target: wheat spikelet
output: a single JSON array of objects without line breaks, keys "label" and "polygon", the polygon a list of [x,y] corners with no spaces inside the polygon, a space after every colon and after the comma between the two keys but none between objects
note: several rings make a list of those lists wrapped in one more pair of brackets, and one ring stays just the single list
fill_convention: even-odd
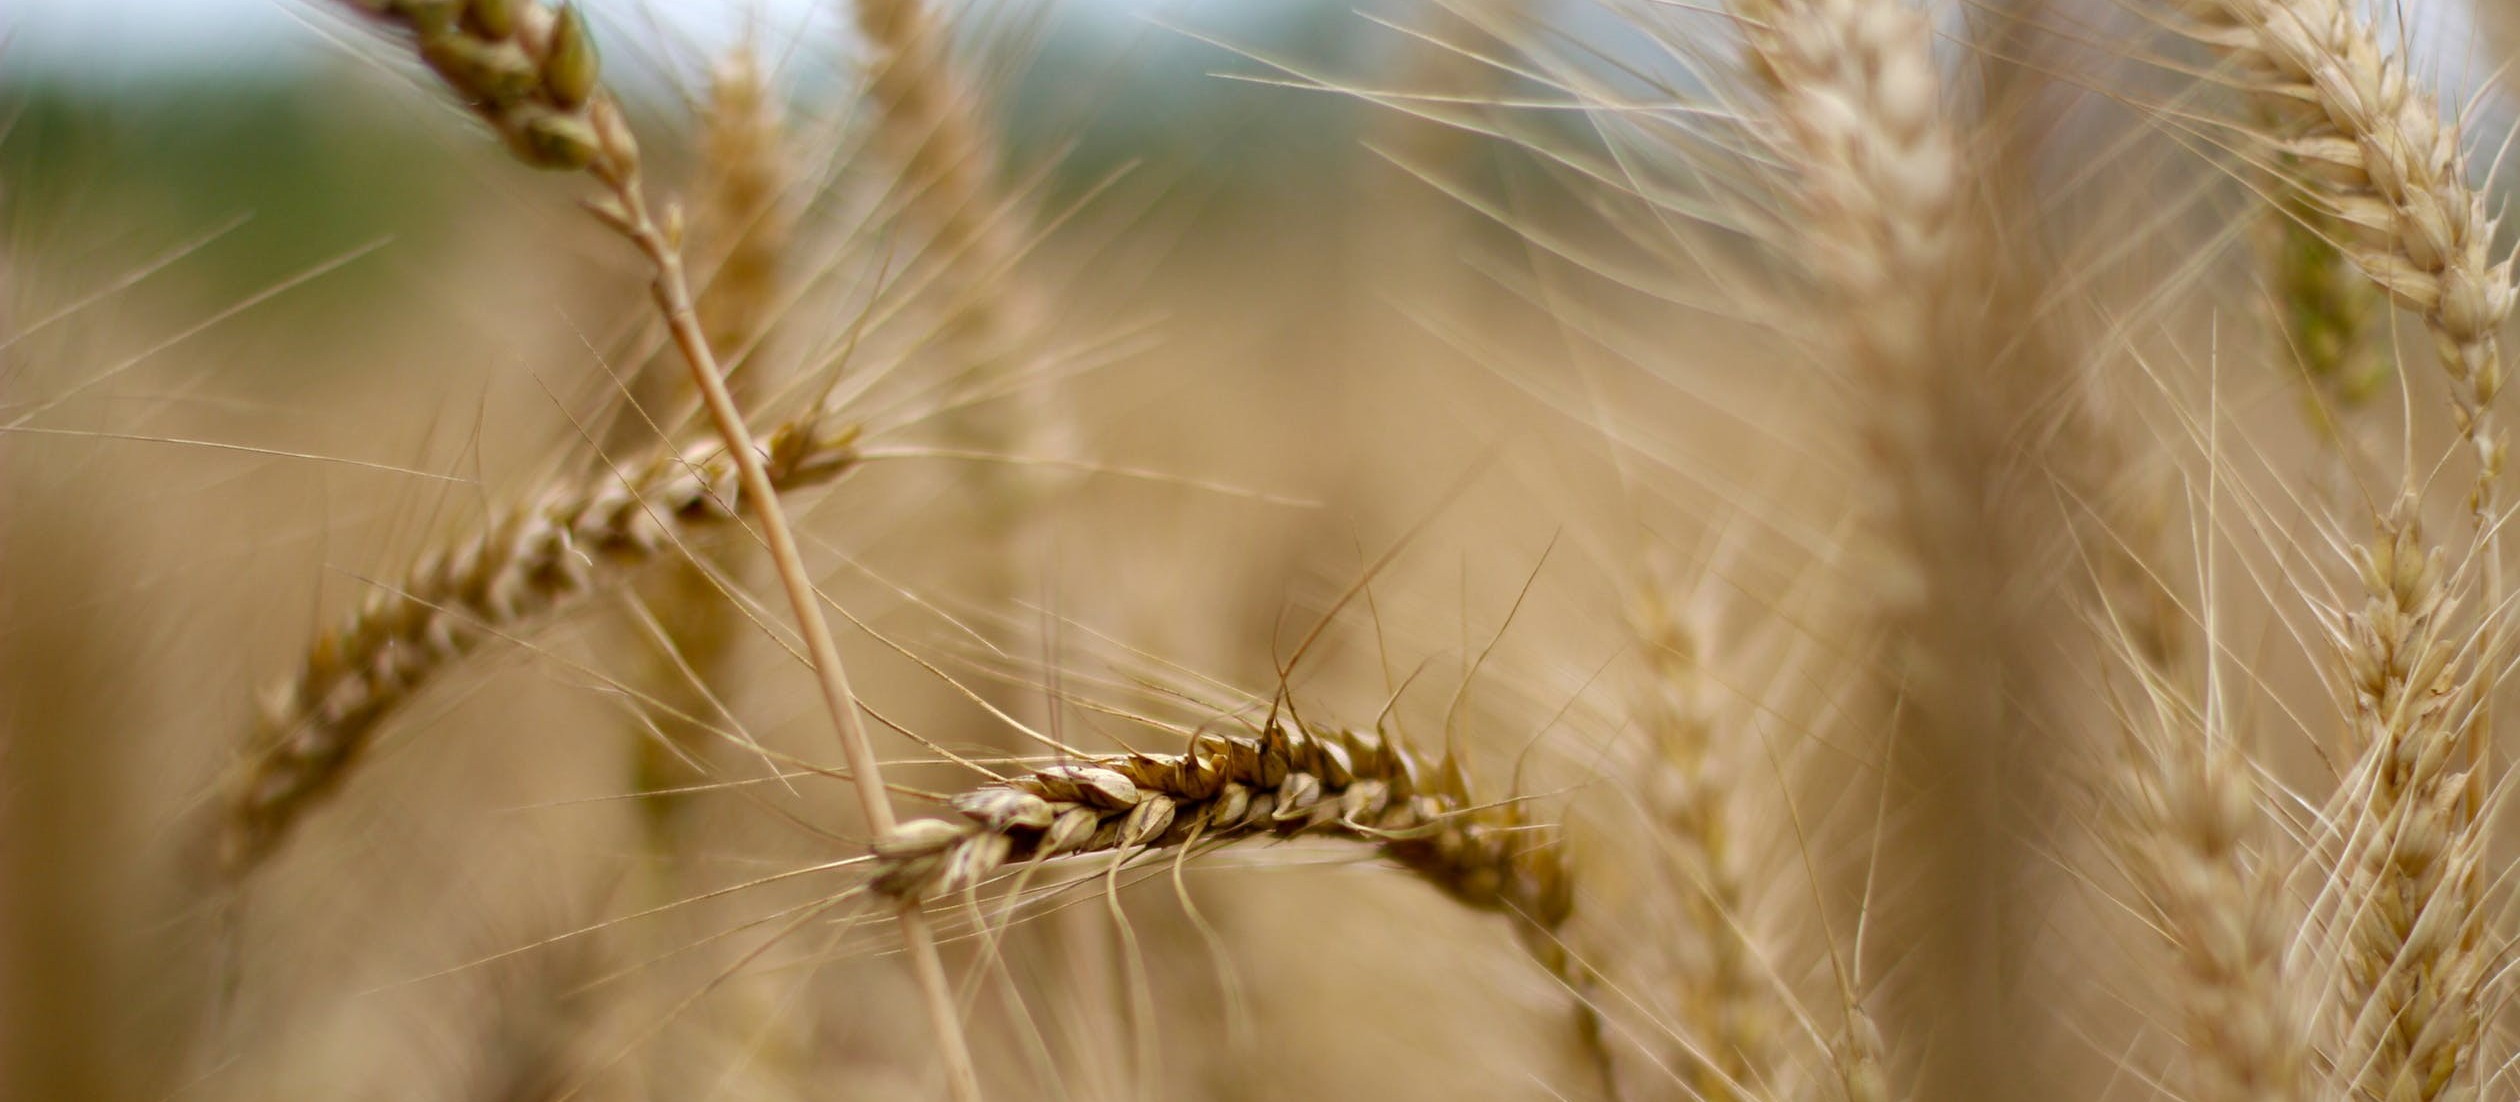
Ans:
[{"label": "wheat spikelet", "polygon": [[2374,29],[2341,0],[2200,0],[2200,38],[2235,61],[2247,86],[2283,123],[2271,137],[2279,155],[2301,166],[2300,186],[2343,230],[2336,242],[2362,271],[2404,307],[2423,316],[2435,339],[2439,360],[2453,382],[2458,426],[2475,455],[2479,477],[2470,505],[2489,530],[2496,513],[2495,482],[2503,467],[2507,443],[2492,410],[2503,380],[2498,334],[2514,303],[2509,259],[2497,259],[2485,197],[2471,185],[2458,133],[2432,95],[2412,83],[2403,59],[2386,52]]},{"label": "wheat spikelet", "polygon": [[[231,875],[243,875],[266,858],[300,818],[344,781],[385,720],[431,678],[491,640],[572,604],[630,569],[679,552],[683,542],[730,523],[749,505],[730,457],[714,442],[664,457],[603,483],[556,485],[470,538],[425,558],[392,586],[376,588],[347,622],[311,645],[295,678],[279,692],[254,741],[224,827],[223,860]],[[858,459],[853,429],[822,429],[806,420],[767,436],[772,484],[783,493],[825,483],[854,468]]]},{"label": "wheat spikelet", "polygon": [[2356,563],[2366,595],[2359,611],[2332,611],[2330,628],[2341,659],[2356,764],[2337,797],[2343,837],[2334,877],[2338,888],[2343,1013],[2334,1061],[2356,1098],[2393,1102],[2468,1097],[2477,1064],[2485,985],[2494,963],[2483,941],[2485,916],[2479,875],[2484,843],[2478,759],[2489,651],[2479,652],[2487,637],[2458,622],[2459,588],[2444,576],[2443,555],[2423,540],[2411,495],[2400,498]]}]

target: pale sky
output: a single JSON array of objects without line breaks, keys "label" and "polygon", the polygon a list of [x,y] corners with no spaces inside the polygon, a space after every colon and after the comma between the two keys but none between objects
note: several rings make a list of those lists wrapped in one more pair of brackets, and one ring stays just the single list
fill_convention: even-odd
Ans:
[{"label": "pale sky", "polygon": [[[323,36],[342,24],[322,14],[337,7],[326,0],[0,0],[0,75],[9,70],[66,73],[109,84],[170,70],[254,68],[306,64],[332,49]],[[756,18],[775,36],[790,36],[802,25],[829,33],[834,0],[581,0],[582,6],[613,35],[631,32],[651,38],[650,26],[667,26],[675,40],[711,51],[730,43],[749,19]],[[1192,8],[1260,10],[1283,4],[1283,0],[1060,0],[1071,14],[1137,22],[1148,13]]]}]

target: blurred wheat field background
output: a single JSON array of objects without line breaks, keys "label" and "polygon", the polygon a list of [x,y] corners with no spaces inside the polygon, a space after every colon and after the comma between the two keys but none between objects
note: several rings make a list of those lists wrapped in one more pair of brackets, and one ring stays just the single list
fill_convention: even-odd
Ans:
[{"label": "blurred wheat field background", "polygon": [[0,992],[0,1098],[2470,1099],[2515,1097],[2507,697],[2514,637],[2501,338],[2512,304],[2506,156],[2520,25],[2495,1],[2079,0],[1918,5],[1902,0],[1388,0],[1354,5],[861,0],[681,8],[588,0],[273,0],[268,61],[222,71],[62,45],[75,4],[0,12]]}]

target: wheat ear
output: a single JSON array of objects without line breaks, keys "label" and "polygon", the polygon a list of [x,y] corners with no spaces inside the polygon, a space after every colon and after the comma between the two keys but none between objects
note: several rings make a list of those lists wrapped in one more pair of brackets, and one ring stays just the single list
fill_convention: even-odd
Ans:
[{"label": "wheat ear", "polygon": [[1944,98],[1926,17],[1896,0],[1735,0],[1756,89],[1768,108],[1758,124],[1795,180],[1787,243],[1794,261],[1816,284],[1837,340],[1825,353],[1843,380],[1866,467],[1868,615],[1888,637],[1887,681],[1897,697],[1878,713],[1883,768],[1925,791],[1908,802],[1915,834],[1891,853],[1914,865],[1912,897],[1931,903],[1888,913],[1914,951],[1885,1023],[1892,1043],[1926,1050],[1917,1090],[1925,1097],[1989,1097],[2009,1094],[2025,1063],[1992,957],[2001,937],[2002,882],[2024,858],[2005,812],[2016,675],[2025,658],[2002,637],[2012,630],[1990,579],[2008,576],[2011,534],[1992,510],[1991,474],[2003,468],[2004,390],[1972,312],[1994,297],[1980,270],[1985,258],[1961,212],[1969,175]]},{"label": "wheat ear", "polygon": [[878,141],[899,164],[907,214],[933,240],[932,250],[961,275],[954,309],[959,323],[980,331],[982,346],[993,346],[1029,323],[1030,302],[995,285],[1014,264],[1023,247],[1013,208],[998,191],[996,158],[979,124],[979,99],[952,62],[945,27],[924,0],[851,0],[858,28],[875,53],[869,76]]},{"label": "wheat ear", "polygon": [[[651,292],[733,468],[741,501],[757,523],[796,620],[873,834],[882,839],[897,828],[887,790],[815,589],[765,463],[701,328],[680,252],[679,233],[658,224],[643,197],[638,150],[618,109],[598,82],[596,57],[582,18],[571,6],[554,10],[534,0],[388,0],[381,6],[355,5],[411,36],[422,58],[532,165],[584,169],[606,188],[606,196],[587,205],[596,216],[638,249],[652,268]],[[962,1102],[981,1095],[953,997],[923,913],[906,906],[898,915],[910,961],[926,1000],[952,1092]]]},{"label": "wheat ear", "polygon": [[1673,608],[1675,588],[1656,576],[1638,588],[1632,622],[1652,676],[1636,715],[1653,755],[1643,784],[1645,805],[1660,827],[1661,847],[1676,870],[1683,919],[1675,933],[1684,941],[1676,1027],[1684,1049],[1678,1062],[1681,1079],[1695,1097],[1714,1102],[1746,1098],[1758,1085],[1782,1082],[1781,1054],[1775,1041],[1778,1029],[1793,1018],[1757,960],[1757,949],[1744,928],[1753,880],[1737,837],[1741,817],[1714,697],[1703,635]]},{"label": "wheat ear", "polygon": [[2377,524],[2377,534],[2357,562],[2365,596],[2360,610],[2330,616],[2348,700],[2356,764],[2338,797],[2344,836],[2335,875],[2342,963],[2341,1032],[2333,1061],[2355,1098],[2399,1102],[2466,1097],[2483,1023],[2485,983],[2494,964],[2483,943],[2485,917],[2479,875],[2485,844],[2477,768],[2490,651],[2478,653],[2486,637],[2458,622],[2459,596],[2444,575],[2443,554],[2425,543],[2409,493]]},{"label": "wheat ear", "polygon": [[2497,508],[2495,482],[2504,465],[2507,443],[2492,410],[2503,381],[2498,335],[2513,306],[2512,266],[2494,255],[2493,226],[2484,195],[2471,184],[2456,125],[2446,122],[2435,97],[2412,83],[2403,59],[2386,51],[2376,31],[2343,0],[2198,0],[2206,21],[2197,36],[2235,62],[2247,87],[2285,122],[2272,137],[2278,155],[2301,167],[2298,186],[2343,229],[2336,243],[2362,271],[2404,307],[2422,316],[2435,338],[2439,361],[2452,379],[2458,424],[2479,465],[2471,507],[2490,532]]},{"label": "wheat ear", "polygon": [[1300,834],[1343,836],[1377,846],[1383,854],[1468,907],[1512,914],[1531,956],[1578,995],[1578,1025],[1598,1053],[1600,1023],[1591,1006],[1593,976],[1558,936],[1575,911],[1573,883],[1556,831],[1528,822],[1519,802],[1480,803],[1454,759],[1429,762],[1409,747],[1373,732],[1310,727],[1281,715],[1238,734],[1199,733],[1185,753],[1083,757],[994,781],[949,797],[956,817],[913,820],[875,846],[871,883],[878,892],[910,901],[931,900],[976,888],[1000,872],[1087,854],[1125,858]]},{"label": "wheat ear", "polygon": [[[709,529],[726,527],[748,503],[733,461],[715,442],[667,456],[596,485],[567,484],[544,491],[531,505],[499,518],[476,535],[430,556],[391,584],[377,586],[344,624],[316,641],[260,726],[226,820],[223,860],[231,876],[246,875],[273,852],[299,820],[348,779],[385,719],[430,681],[484,644],[572,604],[638,566],[675,554]],[[857,466],[856,433],[847,429],[818,431],[807,421],[770,434],[768,474],[774,490],[791,491],[826,483]]]}]

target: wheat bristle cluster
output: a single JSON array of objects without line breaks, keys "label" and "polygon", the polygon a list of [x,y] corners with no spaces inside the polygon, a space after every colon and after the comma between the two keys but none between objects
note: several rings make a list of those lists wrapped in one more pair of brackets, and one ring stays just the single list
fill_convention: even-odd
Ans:
[{"label": "wheat bristle cluster", "polygon": [[2433,95],[2409,79],[2404,58],[2386,51],[2374,30],[2344,0],[2199,0],[2206,24],[2197,35],[2233,60],[2245,85],[2285,122],[2269,137],[2279,155],[2300,166],[2299,185],[2343,230],[2335,244],[2401,306],[2424,317],[2451,381],[2459,426],[2479,465],[2472,509],[2491,526],[2507,445],[2492,408],[2505,379],[2498,340],[2514,304],[2509,258],[2498,258],[2486,198],[2471,182],[2459,134]]},{"label": "wheat bristle cluster", "polygon": [[[711,443],[658,459],[596,485],[570,484],[550,489],[467,540],[431,555],[392,585],[375,588],[348,621],[310,646],[298,672],[263,719],[228,812],[221,860],[238,876],[264,861],[301,817],[342,783],[392,711],[438,674],[482,646],[595,591],[632,568],[675,554],[709,528],[725,526],[748,508],[733,462],[722,447]],[[855,430],[806,419],[767,436],[767,469],[783,493],[826,483],[855,467],[859,457]]]},{"label": "wheat bristle cluster", "polygon": [[2352,762],[2337,796],[2340,839],[2334,877],[2341,1020],[2335,1062],[2358,1100],[2427,1100],[2471,1096],[2489,974],[2497,965],[2484,940],[2482,775],[2484,687],[2494,663],[2477,649],[2485,637],[2459,618],[2462,586],[2445,574],[2443,553],[2424,541],[2411,498],[2401,498],[2378,523],[2375,539],[2358,553],[2363,605],[2331,617],[2349,708]]}]

